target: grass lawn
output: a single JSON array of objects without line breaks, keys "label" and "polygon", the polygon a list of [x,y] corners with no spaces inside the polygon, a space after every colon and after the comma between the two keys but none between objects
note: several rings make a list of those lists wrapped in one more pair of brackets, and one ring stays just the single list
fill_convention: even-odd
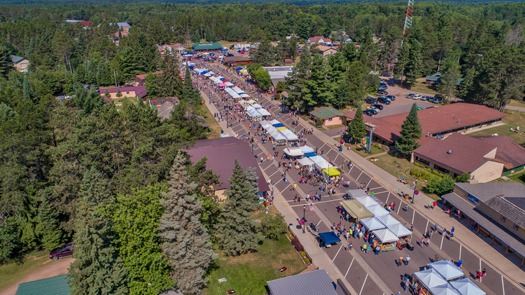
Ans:
[{"label": "grass lawn", "polygon": [[525,107],[525,101],[521,100],[511,100],[509,104],[508,105],[512,106],[521,107]]},{"label": "grass lawn", "polygon": [[[488,136],[496,133],[501,136],[502,135],[507,135],[511,137],[515,141],[519,144],[525,144],[525,113],[517,111],[504,111],[508,115],[501,121],[507,124],[499,126],[492,128],[473,133],[469,133],[469,135],[474,136]],[[520,128],[520,132],[514,132],[509,129],[511,128],[515,129],[518,125]]]},{"label": "grass lawn", "polygon": [[425,78],[421,78],[416,80],[416,84],[415,82],[410,89],[410,91],[428,94],[431,95],[435,95],[437,92],[433,87],[432,85],[425,84]]},{"label": "grass lawn", "polygon": [[222,129],[211,113],[208,108],[204,108],[206,109],[205,116],[205,120],[208,125],[210,132],[207,137],[207,138],[212,139],[219,138],[221,133]]},{"label": "grass lawn", "polygon": [[[217,261],[218,268],[212,271],[209,276],[209,281],[208,288],[204,290],[204,294],[211,295],[222,295],[226,294],[227,290],[233,289],[238,294],[266,294],[265,286],[267,281],[300,273],[306,268],[299,255],[284,234],[278,241],[266,240],[259,248],[259,252],[242,255],[238,257],[229,257],[225,256],[221,253]],[[226,278],[227,282],[221,283],[217,282],[219,278]],[[278,270],[284,266],[288,269],[282,273]]]},{"label": "grass lawn", "polygon": [[10,286],[22,278],[27,274],[35,270],[40,268],[46,264],[53,262],[48,255],[49,251],[42,251],[27,255],[22,262],[18,263],[14,262],[2,265],[0,265],[0,291],[9,286]]},{"label": "grass lawn", "polygon": [[519,182],[523,184],[525,184],[525,172],[520,172],[522,173],[518,173],[510,176],[507,176],[514,181]]},{"label": "grass lawn", "polygon": [[351,145],[351,150],[363,157],[366,157],[384,152],[382,149],[374,145],[372,145],[371,151],[370,155],[361,145],[357,146],[354,144]]}]

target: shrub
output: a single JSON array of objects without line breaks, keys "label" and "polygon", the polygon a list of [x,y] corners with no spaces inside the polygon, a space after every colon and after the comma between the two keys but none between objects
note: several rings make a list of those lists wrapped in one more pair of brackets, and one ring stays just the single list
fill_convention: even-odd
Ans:
[{"label": "shrub", "polygon": [[283,217],[279,214],[267,214],[262,218],[261,223],[262,231],[265,237],[274,240],[278,240],[280,236],[287,232],[287,226],[284,221]]},{"label": "shrub", "polygon": [[430,181],[426,186],[425,189],[430,193],[434,193],[440,196],[453,191],[454,187],[454,180],[449,176],[447,175],[440,179],[436,178],[435,178]]}]

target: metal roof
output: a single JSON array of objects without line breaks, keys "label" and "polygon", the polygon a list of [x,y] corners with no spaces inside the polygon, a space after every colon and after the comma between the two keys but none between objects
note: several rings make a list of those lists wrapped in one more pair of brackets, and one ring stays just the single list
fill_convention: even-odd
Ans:
[{"label": "metal roof", "polygon": [[268,281],[268,285],[271,295],[337,295],[334,286],[334,284],[332,280],[324,269],[322,269],[313,271],[271,281]]},{"label": "metal roof", "polygon": [[16,295],[70,295],[70,290],[66,280],[66,275],[61,275],[45,279],[38,280],[25,283],[21,283],[18,287]]},{"label": "metal roof", "polygon": [[320,119],[326,119],[335,117],[340,116],[344,116],[344,114],[342,112],[330,107],[319,107],[321,108],[317,108],[310,112],[310,114]]}]

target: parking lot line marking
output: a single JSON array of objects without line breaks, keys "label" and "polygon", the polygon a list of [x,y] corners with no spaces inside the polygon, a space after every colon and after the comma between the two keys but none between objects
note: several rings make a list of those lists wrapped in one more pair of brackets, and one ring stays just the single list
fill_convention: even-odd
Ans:
[{"label": "parking lot line marking", "polygon": [[401,209],[403,202],[401,201],[398,207],[397,213],[399,216],[399,213]]},{"label": "parking lot line marking", "polygon": [[367,274],[364,281],[360,291],[359,294],[360,295],[361,295],[365,285],[368,277],[368,272]]},{"label": "parking lot line marking", "polygon": [[442,249],[442,247],[445,235],[446,234],[442,233],[442,237],[440,245],[440,249]]},{"label": "parking lot line marking", "polygon": [[321,220],[316,224],[316,228],[318,228],[319,224],[323,221]]},{"label": "parking lot line marking", "polygon": [[413,214],[411,224],[415,223],[414,222],[416,210],[413,210]]},{"label": "parking lot line marking", "polygon": [[344,276],[346,278],[353,263],[355,259],[354,257],[353,257],[351,262]]},{"label": "parking lot line marking", "polygon": [[390,198],[390,192],[387,196],[385,203],[388,204],[389,196]]},{"label": "parking lot line marking", "polygon": [[[480,256],[479,261],[479,271],[483,270],[482,269],[482,261]],[[482,278],[480,275],[480,282],[482,282]]]},{"label": "parking lot line marking", "polygon": [[462,250],[462,244],[460,244],[459,251],[459,255],[458,260],[461,260]]},{"label": "parking lot line marking", "polygon": [[369,187],[369,185],[372,180],[372,179],[371,177],[369,181],[366,186],[367,187]]},{"label": "parking lot line marking", "polygon": [[[363,171],[359,172],[361,173],[354,179],[357,181],[363,173]],[[359,184],[360,186],[360,183]]]},{"label": "parking lot line marking", "polygon": [[336,253],[333,259],[332,258],[332,262],[334,262],[340,251],[342,249],[343,245],[342,244]]},{"label": "parking lot line marking", "polygon": [[427,232],[429,223],[429,221],[427,218],[427,222],[425,228],[424,234]]},{"label": "parking lot line marking", "polygon": [[504,279],[503,276],[501,276],[502,290],[502,295],[506,295],[505,294]]},{"label": "parking lot line marking", "polygon": [[282,190],[280,191],[282,192],[286,191],[291,185],[291,183],[287,183],[289,184]]}]

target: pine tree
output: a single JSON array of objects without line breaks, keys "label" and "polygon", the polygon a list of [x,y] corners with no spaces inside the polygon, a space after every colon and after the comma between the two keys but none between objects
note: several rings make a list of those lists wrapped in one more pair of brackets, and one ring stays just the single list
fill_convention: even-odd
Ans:
[{"label": "pine tree", "polygon": [[367,135],[366,134],[366,126],[364,122],[363,117],[362,109],[360,105],[358,105],[354,119],[352,120],[348,126],[348,131],[347,129],[348,134],[356,144],[360,143],[362,138]]},{"label": "pine tree", "polygon": [[164,73],[159,76],[159,95],[166,97],[178,96],[182,94],[182,82],[180,77],[180,73],[177,59],[174,57],[168,57],[164,59],[163,67]]},{"label": "pine tree", "polygon": [[446,58],[445,57],[444,65],[442,69],[442,76],[440,79],[440,83],[438,87],[439,92],[444,95],[447,99],[451,99],[455,95],[458,85],[458,81],[461,77],[459,62],[459,57],[455,55],[452,55]]},{"label": "pine tree", "polygon": [[189,68],[186,65],[184,83],[182,88],[181,97],[181,98],[193,103],[198,102],[200,102],[200,95],[193,85],[191,75]]},{"label": "pine tree", "polygon": [[421,74],[422,64],[422,47],[420,42],[414,37],[410,39],[410,47],[408,55],[408,61],[405,68],[406,78],[406,83],[413,85],[416,81],[417,77],[418,79]]},{"label": "pine tree", "polygon": [[406,156],[410,155],[417,147],[419,147],[418,139],[421,138],[422,133],[422,129],[418,118],[417,111],[417,105],[413,104],[410,112],[401,127],[400,137],[396,140],[395,145],[396,149],[401,153]]},{"label": "pine tree", "polygon": [[258,208],[257,197],[257,177],[251,169],[243,171],[240,165],[236,162],[230,182],[230,188],[226,193],[228,199],[224,209],[219,219],[216,229],[216,237],[219,245],[226,255],[235,256],[258,250],[257,246],[262,240],[262,236],[259,232],[259,227],[251,220],[251,214]]},{"label": "pine tree", "polygon": [[9,51],[5,47],[0,44],[0,77],[2,77],[6,78],[9,72],[12,68],[10,56]]},{"label": "pine tree", "polygon": [[200,220],[202,212],[202,203],[193,192],[197,188],[194,183],[189,182],[184,156],[180,152],[176,158],[171,173],[171,178],[168,183],[169,187],[161,202],[164,208],[159,227],[159,235],[161,239],[163,252],[170,262],[173,268],[172,277],[177,283],[178,288],[185,294],[199,294],[205,283],[204,277],[211,262],[217,257],[213,253],[209,235]]},{"label": "pine tree", "polygon": [[78,211],[75,223],[75,250],[73,256],[76,260],[72,263],[69,271],[71,292],[72,295],[81,294],[97,295],[110,294],[127,294],[126,279],[127,273],[111,242],[113,237],[110,226],[100,212],[100,205],[111,200],[112,196],[107,181],[99,172],[92,168],[85,173],[81,187],[81,197],[77,205]]},{"label": "pine tree", "polygon": [[312,56],[307,45],[303,47],[303,52],[297,66],[294,67],[290,76],[286,78],[286,83],[288,90],[289,98],[284,102],[293,110],[297,110],[304,113],[308,108],[308,106],[314,106],[315,102],[308,84],[312,74]]},{"label": "pine tree", "polygon": [[260,43],[254,56],[254,58],[255,62],[263,65],[264,66],[268,66],[272,64],[275,60],[275,55],[273,52],[273,48],[270,42],[267,38],[264,38]]}]

